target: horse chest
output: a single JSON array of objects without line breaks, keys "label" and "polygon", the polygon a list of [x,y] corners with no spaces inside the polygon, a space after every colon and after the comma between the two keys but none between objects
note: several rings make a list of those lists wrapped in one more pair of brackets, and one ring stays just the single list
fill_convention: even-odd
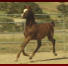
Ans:
[{"label": "horse chest", "polygon": [[25,36],[31,36],[35,35],[35,34],[37,31],[35,27],[33,26],[31,27],[26,27],[24,33],[25,31]]}]

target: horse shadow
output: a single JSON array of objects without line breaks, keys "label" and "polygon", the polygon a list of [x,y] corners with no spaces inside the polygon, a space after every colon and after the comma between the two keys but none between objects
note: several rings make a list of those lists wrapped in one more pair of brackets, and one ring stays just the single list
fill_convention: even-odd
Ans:
[{"label": "horse shadow", "polygon": [[32,63],[35,62],[39,62],[48,61],[59,60],[68,59],[68,57],[61,57],[59,58],[54,58],[50,59],[38,60],[33,60],[29,61]]}]

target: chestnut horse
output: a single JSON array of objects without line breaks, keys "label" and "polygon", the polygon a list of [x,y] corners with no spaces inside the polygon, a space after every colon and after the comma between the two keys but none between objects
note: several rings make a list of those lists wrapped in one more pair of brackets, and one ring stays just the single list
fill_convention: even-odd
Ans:
[{"label": "chestnut horse", "polygon": [[22,43],[21,48],[21,49],[18,54],[17,57],[17,61],[19,57],[21,53],[21,52],[26,56],[30,56],[26,53],[25,53],[24,49],[31,39],[32,40],[37,40],[37,47],[30,57],[29,58],[29,59],[33,59],[32,58],[39,49],[41,46],[41,41],[46,35],[48,37],[49,41],[51,41],[53,45],[53,52],[55,56],[57,55],[55,51],[55,39],[53,38],[54,34],[54,26],[55,26],[54,22],[41,24],[37,24],[35,21],[34,12],[33,14],[32,10],[30,6],[27,6],[26,9],[24,9],[22,16],[22,17],[26,19],[26,23],[24,32],[25,40],[24,38],[24,43]]}]

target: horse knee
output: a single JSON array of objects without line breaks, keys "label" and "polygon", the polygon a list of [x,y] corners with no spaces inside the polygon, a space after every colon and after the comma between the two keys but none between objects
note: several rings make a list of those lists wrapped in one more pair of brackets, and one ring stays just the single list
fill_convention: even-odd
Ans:
[{"label": "horse knee", "polygon": [[38,41],[38,46],[41,46],[41,41]]},{"label": "horse knee", "polygon": [[41,45],[41,44],[39,44],[38,46],[40,49]]}]

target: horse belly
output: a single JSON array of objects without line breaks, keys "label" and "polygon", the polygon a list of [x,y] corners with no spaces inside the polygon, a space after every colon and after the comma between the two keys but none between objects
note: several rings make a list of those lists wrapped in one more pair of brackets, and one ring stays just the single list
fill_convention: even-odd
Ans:
[{"label": "horse belly", "polygon": [[40,32],[42,31],[39,32],[38,30],[38,32],[32,39],[40,40],[44,38],[46,35],[47,37],[47,33],[43,32],[45,31]]},{"label": "horse belly", "polygon": [[36,39],[42,39],[48,34],[43,33],[39,33],[36,37],[38,38]]},{"label": "horse belly", "polygon": [[49,28],[44,26],[44,25],[40,26],[39,25],[38,31],[36,32],[38,32],[36,36],[37,39],[42,39],[46,36],[48,35],[49,29]]}]

